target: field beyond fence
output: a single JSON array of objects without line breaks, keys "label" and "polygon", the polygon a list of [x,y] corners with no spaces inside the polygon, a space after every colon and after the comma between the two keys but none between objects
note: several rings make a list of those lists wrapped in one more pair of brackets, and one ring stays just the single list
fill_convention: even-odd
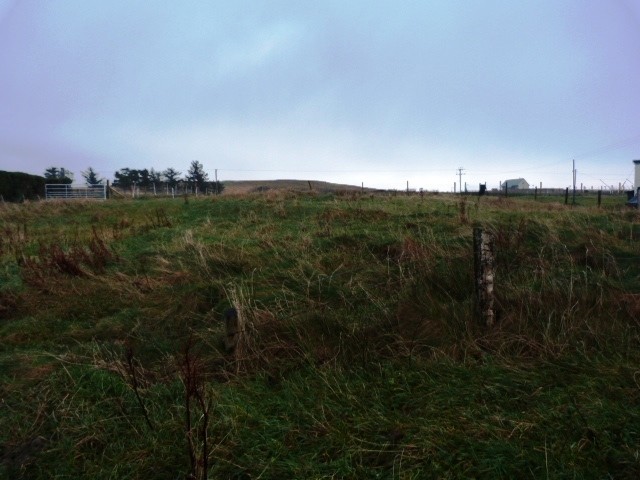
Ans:
[{"label": "field beyond fence", "polygon": [[[564,205],[564,198],[392,192],[253,189],[247,193],[200,196],[121,198],[106,202],[74,201],[0,203],[0,478],[25,479],[74,478],[640,478],[640,213],[625,206],[626,197],[615,195],[580,195],[575,204]],[[481,257],[474,253],[474,228],[478,245],[493,255]]]}]

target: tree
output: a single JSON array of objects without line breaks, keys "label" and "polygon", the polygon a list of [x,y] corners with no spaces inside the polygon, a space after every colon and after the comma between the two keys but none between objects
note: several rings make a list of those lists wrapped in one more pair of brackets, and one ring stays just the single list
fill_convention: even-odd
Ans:
[{"label": "tree", "polygon": [[69,171],[62,167],[61,168],[55,167],[50,167],[45,170],[44,175],[47,183],[54,184],[71,184],[73,181],[73,173]]},{"label": "tree", "polygon": [[92,167],[89,167],[87,171],[81,173],[86,182],[88,186],[95,186],[100,185],[104,182],[103,181],[93,169]]},{"label": "tree", "polygon": [[150,181],[152,185],[154,185],[156,188],[159,187],[162,180],[162,176],[161,172],[156,171],[152,168],[150,168],[148,176]]},{"label": "tree", "polygon": [[114,186],[121,188],[127,188],[131,186],[136,180],[131,169],[127,168],[123,168],[114,173]]},{"label": "tree", "polygon": [[172,188],[176,187],[178,183],[181,174],[182,173],[172,168],[169,168],[162,172],[162,175],[167,182],[169,187]]},{"label": "tree", "polygon": [[202,164],[196,160],[192,161],[186,177],[188,181],[194,184],[197,191],[208,181],[208,173],[204,172],[204,168]]},{"label": "tree", "polygon": [[60,169],[60,180],[65,184],[71,184],[73,181],[74,173],[62,167]]},{"label": "tree", "polygon": [[222,193],[225,187],[223,183],[219,181],[218,182],[214,181],[210,182],[209,181],[207,185],[211,192],[218,194]]},{"label": "tree", "polygon": [[149,174],[149,170],[147,169],[137,170],[139,176],[139,180],[138,185],[142,186],[143,187],[147,187],[151,185],[151,180]]},{"label": "tree", "polygon": [[135,185],[139,187],[149,187],[152,183],[149,169],[135,169],[123,168],[114,173],[114,186],[125,188]]}]

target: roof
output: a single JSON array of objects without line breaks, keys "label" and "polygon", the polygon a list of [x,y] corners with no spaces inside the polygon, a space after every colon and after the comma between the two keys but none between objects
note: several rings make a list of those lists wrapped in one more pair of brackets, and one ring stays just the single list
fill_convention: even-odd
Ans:
[{"label": "roof", "polygon": [[523,178],[519,178],[515,179],[509,179],[504,181],[504,183],[517,183],[524,182],[529,183]]}]

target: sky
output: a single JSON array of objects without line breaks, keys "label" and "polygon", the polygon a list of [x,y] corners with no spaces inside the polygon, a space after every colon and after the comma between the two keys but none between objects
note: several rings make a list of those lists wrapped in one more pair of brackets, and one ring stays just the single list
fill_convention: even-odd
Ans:
[{"label": "sky", "polygon": [[120,168],[174,168],[185,173],[193,160],[199,161],[212,179],[217,168],[220,181],[282,179],[319,180],[378,188],[420,188],[450,192],[460,180],[471,190],[486,182],[488,188],[497,188],[504,179],[523,177],[533,186],[564,188],[572,184],[572,163],[575,159],[578,185],[597,188],[606,185],[630,187],[634,180],[632,159],[640,159],[640,0],[421,0],[417,1],[303,0],[231,1],[61,0],[0,0],[0,169],[41,175],[52,165],[73,171],[78,183],[89,166],[108,180]]}]

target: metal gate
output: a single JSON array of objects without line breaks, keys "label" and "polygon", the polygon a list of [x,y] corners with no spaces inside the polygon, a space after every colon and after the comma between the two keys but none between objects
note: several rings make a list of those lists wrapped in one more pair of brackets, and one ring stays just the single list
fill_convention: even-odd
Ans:
[{"label": "metal gate", "polygon": [[45,199],[96,199],[105,200],[107,197],[107,189],[106,185],[100,185],[86,186],[62,184],[45,184]]}]

